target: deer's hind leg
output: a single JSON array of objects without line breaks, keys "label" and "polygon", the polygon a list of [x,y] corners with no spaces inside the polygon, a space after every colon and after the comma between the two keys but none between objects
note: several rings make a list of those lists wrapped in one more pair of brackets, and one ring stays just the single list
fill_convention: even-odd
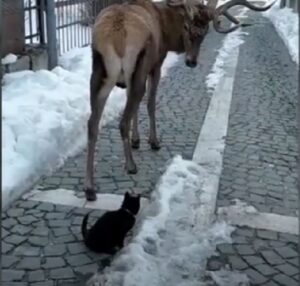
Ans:
[{"label": "deer's hind leg", "polygon": [[86,198],[88,201],[92,201],[96,200],[96,192],[94,188],[94,163],[95,147],[99,130],[99,125],[100,121],[106,101],[111,91],[115,84],[115,80],[109,77],[108,77],[106,69],[104,63],[102,55],[96,51],[93,51],[93,57],[92,74],[90,80],[90,98],[91,114],[88,121],[88,130],[87,134],[88,138],[87,153],[86,169],[85,180],[85,184],[84,189]]}]

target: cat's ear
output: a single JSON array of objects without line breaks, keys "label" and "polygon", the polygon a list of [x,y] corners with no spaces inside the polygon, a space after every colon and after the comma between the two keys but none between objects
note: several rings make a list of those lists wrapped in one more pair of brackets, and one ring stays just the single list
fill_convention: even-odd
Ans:
[{"label": "cat's ear", "polygon": [[130,193],[127,191],[126,190],[125,197],[125,198],[129,198],[130,197]]}]

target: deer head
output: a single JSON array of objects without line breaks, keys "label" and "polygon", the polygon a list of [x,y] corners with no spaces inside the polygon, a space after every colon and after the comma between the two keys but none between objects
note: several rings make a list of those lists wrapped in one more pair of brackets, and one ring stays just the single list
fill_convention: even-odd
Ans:
[{"label": "deer head", "polygon": [[[255,11],[265,11],[271,8],[275,2],[275,1],[264,7],[258,7],[244,0],[232,0],[214,9],[214,8],[204,5],[202,0],[167,0],[167,4],[172,7],[181,7],[183,18],[183,31],[182,31],[184,46],[186,57],[186,65],[190,67],[195,67],[197,64],[197,59],[201,44],[208,30],[210,21],[213,21],[213,26],[216,31],[220,33],[229,33],[234,31],[240,27],[248,26],[250,25],[241,23],[227,11],[234,6],[241,5]],[[230,21],[236,25],[226,29],[221,27],[220,15],[225,16]]]}]

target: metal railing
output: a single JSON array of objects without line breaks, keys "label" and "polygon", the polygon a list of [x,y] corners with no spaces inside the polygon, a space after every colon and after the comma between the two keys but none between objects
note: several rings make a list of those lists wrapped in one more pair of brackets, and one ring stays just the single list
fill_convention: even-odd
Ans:
[{"label": "metal railing", "polygon": [[25,41],[27,45],[38,44],[46,44],[48,49],[49,63],[49,68],[51,68],[57,64],[57,56],[62,54],[74,48],[86,46],[91,43],[91,26],[99,12],[104,8],[112,4],[121,3],[125,0],[24,0],[24,9]]},{"label": "metal railing", "polygon": [[42,0],[24,0],[24,16],[25,38],[25,43],[28,44],[44,44],[45,42],[45,28],[44,1]]}]

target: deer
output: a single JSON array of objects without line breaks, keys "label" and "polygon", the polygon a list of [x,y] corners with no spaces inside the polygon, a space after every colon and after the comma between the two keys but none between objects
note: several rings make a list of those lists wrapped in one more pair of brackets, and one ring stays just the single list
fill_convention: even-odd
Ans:
[{"label": "deer", "polygon": [[[157,137],[155,109],[156,103],[156,94],[160,78],[161,68],[168,52],[175,52],[179,54],[185,54],[185,66],[192,68],[196,68],[200,47],[208,31],[210,21],[217,32],[226,34],[234,31],[241,27],[249,26],[250,24],[240,22],[228,12],[231,7],[241,5],[255,11],[267,11],[275,2],[263,7],[258,7],[245,0],[231,0],[216,8],[207,6],[197,0],[166,0],[162,2],[153,2],[149,0],[130,0],[126,3],[111,5],[101,11],[96,18],[92,32],[92,71],[90,79],[90,102],[91,112],[87,125],[87,155],[84,188],[86,200],[94,202],[97,198],[94,186],[94,159],[95,147],[99,131],[99,125],[106,101],[112,89],[116,86],[126,89],[127,101],[119,125],[125,158],[125,168],[128,174],[137,174],[137,167],[133,158],[131,148],[138,149],[140,144],[140,140],[138,128],[138,107],[146,91],[147,108],[149,119],[149,143],[152,150],[160,150],[160,143]],[[221,24],[220,16],[224,16],[234,24],[230,27],[224,28]],[[132,126],[131,139],[129,133]]]}]

